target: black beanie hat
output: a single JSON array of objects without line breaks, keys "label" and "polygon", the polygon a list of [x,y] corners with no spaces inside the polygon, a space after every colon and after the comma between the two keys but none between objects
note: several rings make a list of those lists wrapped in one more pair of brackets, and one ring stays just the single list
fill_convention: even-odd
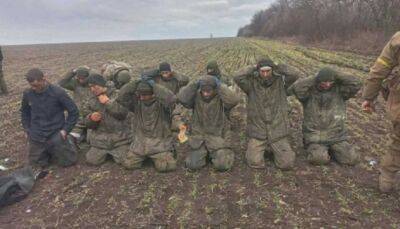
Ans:
[{"label": "black beanie hat", "polygon": [[165,71],[171,71],[171,67],[169,63],[165,62],[161,63],[159,66],[159,70],[160,72]]},{"label": "black beanie hat", "polygon": [[96,85],[100,86],[105,87],[107,82],[106,81],[102,75],[95,73],[93,74],[91,74],[88,79],[88,84]]}]

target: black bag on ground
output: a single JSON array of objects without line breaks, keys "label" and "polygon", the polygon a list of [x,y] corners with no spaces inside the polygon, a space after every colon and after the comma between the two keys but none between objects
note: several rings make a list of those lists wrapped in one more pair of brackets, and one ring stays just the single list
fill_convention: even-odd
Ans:
[{"label": "black bag on ground", "polygon": [[33,187],[35,180],[33,172],[31,168],[22,168],[9,175],[4,176],[0,176],[0,208],[20,201],[26,197]]}]

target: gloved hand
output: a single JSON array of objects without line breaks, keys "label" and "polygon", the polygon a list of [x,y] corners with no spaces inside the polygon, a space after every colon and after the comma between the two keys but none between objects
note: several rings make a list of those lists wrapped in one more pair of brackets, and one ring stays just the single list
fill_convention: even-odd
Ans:
[{"label": "gloved hand", "polygon": [[219,87],[220,89],[221,84],[221,80],[215,76],[214,75],[214,79],[216,83],[218,89]]},{"label": "gloved hand", "polygon": [[149,85],[154,86],[155,82],[152,75],[151,75],[147,73],[142,73],[141,78],[141,80],[147,82]]}]

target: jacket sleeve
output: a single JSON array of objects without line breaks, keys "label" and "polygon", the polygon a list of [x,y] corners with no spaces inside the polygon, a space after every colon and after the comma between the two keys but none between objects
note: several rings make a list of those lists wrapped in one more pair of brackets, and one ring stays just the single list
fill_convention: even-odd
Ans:
[{"label": "jacket sleeve", "polygon": [[131,81],[125,85],[121,88],[118,95],[116,99],[117,104],[118,103],[129,110],[130,111],[134,112],[137,105],[138,100],[136,94],[137,85],[140,80],[138,79]]},{"label": "jacket sleeve", "polygon": [[358,77],[350,75],[344,74],[338,74],[336,80],[339,85],[341,94],[344,99],[347,100],[354,97],[361,88],[362,86],[361,80]]},{"label": "jacket sleeve", "polygon": [[236,73],[235,72],[234,81],[247,95],[250,91],[251,83],[250,77],[253,77],[255,69],[255,67],[251,66],[245,68],[240,70]]},{"label": "jacket sleeve", "polygon": [[397,32],[386,45],[370,70],[369,76],[367,78],[364,83],[365,84],[362,97],[366,100],[374,100],[378,96],[379,92],[382,88],[382,84],[383,80],[387,78],[391,72],[393,68],[399,65],[400,53],[400,32]]},{"label": "jacket sleeve", "polygon": [[92,107],[92,103],[93,104],[96,102],[97,98],[93,96],[82,106],[81,115],[83,116],[85,125],[88,129],[93,129],[97,128],[98,124],[97,122],[93,122],[89,117],[93,111],[91,107]]},{"label": "jacket sleeve", "polygon": [[74,75],[73,71],[68,71],[64,76],[58,83],[61,87],[71,91],[75,90],[77,82],[75,78],[74,79],[75,73]]},{"label": "jacket sleeve", "polygon": [[156,100],[160,102],[164,107],[168,108],[172,108],[175,106],[177,99],[175,94],[174,96],[174,93],[165,87],[159,84],[154,84],[153,87],[154,97],[155,95]]},{"label": "jacket sleeve", "polygon": [[175,76],[178,81],[179,87],[180,88],[181,88],[187,85],[189,82],[190,81],[188,76],[183,75],[181,74],[175,73]]},{"label": "jacket sleeve", "polygon": [[31,106],[29,105],[29,101],[27,97],[27,93],[25,92],[24,91],[20,110],[21,114],[21,122],[24,129],[27,133],[29,131],[31,119]]},{"label": "jacket sleeve", "polygon": [[177,95],[178,99],[179,102],[185,107],[189,109],[193,109],[194,107],[195,100],[198,89],[198,83],[196,80],[192,80],[187,86],[183,87]]},{"label": "jacket sleeve", "polygon": [[278,73],[284,76],[285,88],[287,91],[289,87],[299,79],[300,73],[292,67],[282,64],[279,64],[278,67]]},{"label": "jacket sleeve", "polygon": [[126,108],[120,104],[114,99],[115,100],[111,100],[110,103],[109,103],[105,105],[106,111],[110,114],[115,118],[119,120],[125,120],[129,112],[127,108]]},{"label": "jacket sleeve", "polygon": [[240,101],[240,97],[232,90],[226,85],[224,84],[223,83],[220,87],[218,92],[221,98],[225,108],[228,110],[230,110],[236,106]]},{"label": "jacket sleeve", "polygon": [[71,131],[77,122],[79,118],[79,111],[75,103],[74,102],[68,95],[65,91],[61,91],[59,96],[59,100],[65,110],[67,111],[68,115],[62,129],[66,131],[68,133]]},{"label": "jacket sleeve", "polygon": [[315,76],[311,77],[310,77],[303,79],[298,80],[293,84],[291,85],[287,91],[288,91],[288,95],[294,95],[298,100],[302,102],[306,101],[309,97],[311,92],[312,87],[315,85]]}]

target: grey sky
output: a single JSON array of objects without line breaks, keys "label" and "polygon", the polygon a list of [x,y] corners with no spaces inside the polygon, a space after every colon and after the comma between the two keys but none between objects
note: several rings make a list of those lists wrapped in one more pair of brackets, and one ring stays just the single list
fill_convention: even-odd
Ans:
[{"label": "grey sky", "polygon": [[256,11],[267,8],[272,0],[249,0],[245,1],[233,0],[199,0],[195,1],[181,0],[150,0],[146,1],[130,0],[107,1],[103,0],[0,0],[0,44],[54,43],[64,42],[123,40],[163,39],[208,37],[212,32],[215,37],[235,36],[239,27],[249,23],[252,16]]}]

